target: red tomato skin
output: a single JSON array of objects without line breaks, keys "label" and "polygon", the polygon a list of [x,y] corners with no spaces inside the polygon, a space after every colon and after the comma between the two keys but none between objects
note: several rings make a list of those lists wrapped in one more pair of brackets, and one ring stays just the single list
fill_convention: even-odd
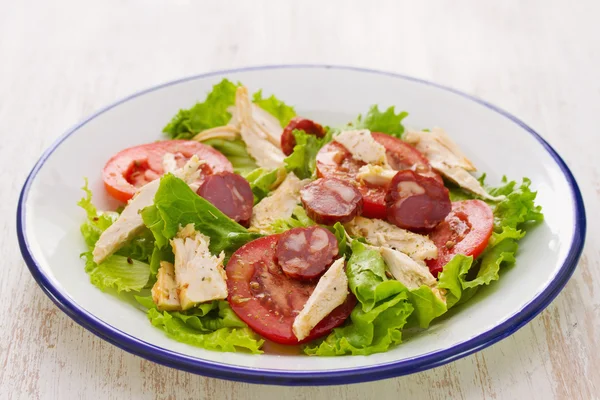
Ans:
[{"label": "red tomato skin", "polygon": [[484,251],[488,244],[493,230],[493,213],[490,207],[484,202],[480,200],[465,200],[452,203],[452,210],[448,215],[429,235],[438,248],[438,257],[434,260],[427,260],[427,264],[432,274],[436,277],[455,254],[462,254],[476,258]]},{"label": "red tomato skin", "polygon": [[[324,178],[336,178],[355,185],[363,197],[363,203],[362,216],[369,218],[387,219],[387,210],[385,198],[388,187],[371,185],[359,183],[356,178],[359,168],[366,163],[353,159],[350,152],[337,142],[333,141],[322,147],[317,156],[317,176]],[[443,184],[442,178],[432,169],[427,160],[417,149],[401,140],[385,133],[371,132],[373,138],[385,147],[388,161],[393,168],[399,170],[411,168],[416,165],[417,173],[434,178]]]},{"label": "red tomato skin", "polygon": [[[244,245],[233,254],[226,268],[229,295],[228,300],[233,311],[253,330],[267,339],[280,344],[295,345],[307,342],[328,334],[334,328],[342,324],[347,318],[356,304],[356,299],[351,293],[345,302],[334,310],[313,329],[308,337],[301,341],[296,338],[292,330],[293,321],[316,286],[317,281],[303,281],[291,279],[285,275],[275,260],[275,251],[280,235],[273,235],[260,238]],[[279,307],[283,302],[277,300],[284,300],[283,307]]]},{"label": "red tomato skin", "polygon": [[182,166],[185,162],[195,154],[206,163],[201,166],[201,170],[204,175],[220,172],[233,172],[233,167],[226,157],[209,146],[194,141],[180,140],[168,140],[135,146],[123,150],[111,157],[104,167],[102,175],[105,187],[109,195],[123,202],[128,201],[135,193],[137,188],[150,181],[158,178],[164,173],[162,163],[164,154],[168,152],[175,154],[178,166]]}]

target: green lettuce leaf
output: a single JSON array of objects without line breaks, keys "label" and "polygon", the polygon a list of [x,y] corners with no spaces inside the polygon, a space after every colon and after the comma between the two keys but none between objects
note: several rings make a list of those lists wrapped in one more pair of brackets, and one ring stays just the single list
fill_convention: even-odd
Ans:
[{"label": "green lettuce leaf", "polygon": [[428,328],[432,320],[445,313],[448,309],[447,304],[434,294],[430,286],[422,285],[421,287],[408,291],[408,298],[414,309],[408,320],[409,325],[417,325],[422,328]]},{"label": "green lettuce leaf", "polygon": [[296,145],[292,153],[284,159],[286,169],[290,172],[294,172],[298,178],[303,179],[314,177],[316,173],[316,155],[321,148],[332,140],[333,132],[329,129],[323,138],[318,138],[317,136],[309,134],[302,130],[294,130],[293,133],[296,140]]},{"label": "green lettuce leaf", "polygon": [[356,121],[350,125],[356,129],[367,129],[371,131],[385,133],[400,138],[404,132],[404,128],[401,121],[408,116],[407,112],[403,111],[397,114],[393,106],[382,112],[379,109],[377,105],[373,105],[370,109],[367,114],[358,116]]},{"label": "green lettuce leaf", "polygon": [[184,316],[183,314],[175,312],[160,311],[154,308],[148,309],[148,318],[154,326],[161,329],[171,338],[177,341],[210,350],[228,352],[245,351],[257,354],[263,353],[260,349],[265,340],[259,339],[254,332],[246,327],[230,327],[226,326],[225,318],[206,320],[214,322],[219,321],[219,323],[214,326],[221,325],[225,326],[209,331],[202,331],[195,328],[195,326],[204,326],[203,318],[199,316]]},{"label": "green lettuce leaf", "polygon": [[146,263],[127,257],[116,255],[110,256],[100,264],[97,264],[93,261],[91,252],[87,252],[83,254],[86,260],[85,270],[90,277],[90,282],[103,291],[107,291],[113,289],[119,292],[125,291],[126,292],[132,291],[137,292],[143,289],[147,284],[150,278],[150,266]]},{"label": "green lettuce leaf", "polygon": [[257,354],[262,352],[260,348],[264,342],[241,320],[237,316],[226,301],[214,301],[200,304],[189,310],[183,311],[159,311],[153,301],[151,296],[135,296],[135,300],[145,308],[149,319],[154,326],[160,328],[171,338],[178,341],[211,350],[232,352],[239,351],[249,351]]},{"label": "green lettuce leaf", "polygon": [[335,235],[338,242],[338,255],[345,255],[347,251],[347,239],[346,232],[342,224],[337,222],[331,227],[326,227],[331,230],[334,235]]},{"label": "green lettuce leaf", "polygon": [[352,255],[348,261],[346,268],[350,289],[357,298],[358,303],[351,314],[350,323],[343,327],[337,328],[323,340],[304,347],[304,352],[310,355],[331,356],[348,354],[357,355],[366,355],[374,353],[387,351],[389,347],[400,343],[402,339],[402,329],[415,308],[409,299],[409,293],[401,282],[394,280],[388,280],[385,274],[385,264],[379,252],[371,249],[355,239],[351,244]]},{"label": "green lettuce leaf", "polygon": [[[448,289],[447,300],[448,308],[468,300],[483,285],[488,285],[492,282],[499,279],[499,272],[502,266],[515,264],[518,241],[525,236],[527,227],[544,219],[540,206],[535,205],[536,192],[530,190],[530,179],[524,178],[519,186],[516,181],[509,181],[504,177],[501,186],[494,188],[487,188],[488,192],[494,196],[505,195],[505,199],[499,202],[488,202],[494,213],[494,230],[487,247],[483,253],[474,261],[469,257],[457,255],[445,266],[439,277],[439,287]],[[475,197],[457,188],[452,188],[450,192],[453,201],[461,200]],[[484,185],[485,174],[479,180]],[[467,278],[475,274],[472,279]]]},{"label": "green lettuce leaf", "polygon": [[218,254],[223,250],[227,257],[244,244],[259,237],[259,234],[248,232],[248,230],[232,220],[210,203],[192,191],[184,181],[171,174],[167,174],[161,178],[160,186],[155,196],[154,205],[146,208],[141,212],[144,222],[154,235],[157,246],[161,248],[165,246],[170,238],[174,237],[181,226],[193,223],[197,229],[211,238],[209,247],[212,254]]},{"label": "green lettuce leaf", "polygon": [[386,275],[386,267],[383,258],[377,250],[371,249],[355,239],[351,244],[352,254],[348,261],[346,270],[348,276],[350,289],[355,294],[361,305],[364,312],[368,312],[383,300],[387,299],[401,293],[406,292],[408,300],[411,304],[414,311],[410,316],[409,323],[425,328],[429,326],[432,320],[446,312],[447,308],[445,303],[435,295],[430,287],[424,286],[411,290],[407,289],[401,282],[394,279],[388,279]]},{"label": "green lettuce leaf", "polygon": [[386,268],[384,260],[378,251],[369,248],[357,240],[353,240],[351,245],[352,255],[348,261],[346,269],[350,290],[354,293],[362,307],[363,312],[367,312],[373,309],[377,303],[383,300],[406,290],[406,288],[399,281],[387,279],[385,272]]},{"label": "green lettuce leaf", "polygon": [[94,262],[91,252],[102,233],[117,219],[119,214],[115,212],[98,212],[92,201],[92,193],[88,186],[88,182],[86,178],[83,188],[85,196],[78,202],[79,206],[85,210],[87,218],[81,225],[80,230],[89,251],[82,254],[86,261],[85,270],[90,277],[90,282],[103,291],[107,291],[113,289],[119,292],[139,291],[147,285],[150,277],[150,267],[146,262],[151,256],[154,246],[153,236],[147,231],[132,239],[115,254],[109,257],[99,265]]},{"label": "green lettuce leaf", "polygon": [[253,102],[269,113],[276,117],[279,121],[282,127],[284,127],[289,123],[292,118],[296,116],[296,113],[293,107],[287,105],[283,102],[278,99],[273,95],[267,98],[262,98],[262,90],[260,90],[253,95]]},{"label": "green lettuce leaf", "polygon": [[284,219],[280,219],[275,221],[272,226],[273,233],[282,233],[290,229],[301,227],[306,227],[316,225],[316,223],[309,218],[306,213],[305,209],[301,206],[296,206],[293,211],[292,217]]},{"label": "green lettuce leaf", "polygon": [[518,187],[516,181],[507,181],[505,176],[502,181],[503,185],[496,188],[492,188],[488,190],[490,194],[495,196],[504,195],[505,199],[495,204],[491,203],[494,213],[494,232],[500,232],[506,227],[521,229],[523,224],[540,222],[543,221],[543,215],[541,211],[541,207],[534,204],[537,193],[530,190],[531,181],[527,178],[523,178],[523,182]]},{"label": "green lettuce leaf", "polygon": [[88,179],[84,178],[85,183],[81,189],[85,192],[84,197],[76,204],[79,206],[86,212],[87,220],[81,225],[80,230],[88,248],[93,249],[101,234],[105,230],[117,219],[119,214],[115,212],[107,212],[99,213],[97,209],[93,204],[92,199],[92,193],[88,186]]},{"label": "green lettuce leaf", "polygon": [[438,277],[438,287],[447,290],[446,299],[447,307],[450,308],[459,302],[463,297],[463,293],[467,288],[463,286],[466,281],[466,277],[473,263],[473,257],[459,254],[453,257],[450,262],[447,263]]},{"label": "green lettuce leaf", "polygon": [[152,276],[156,276],[160,267],[160,261],[166,261],[174,264],[174,254],[170,246],[165,246],[161,248],[155,245],[150,259],[150,268]]},{"label": "green lettuce leaf", "polygon": [[285,179],[286,173],[285,168],[279,168],[270,170],[263,168],[256,168],[246,175],[244,176],[249,183],[254,195],[254,205],[265,197],[272,191]]},{"label": "green lettuce leaf", "polygon": [[217,139],[211,139],[203,142],[203,143],[212,147],[220,152],[227,157],[227,159],[231,162],[235,172],[242,175],[254,170],[258,167],[254,159],[249,154],[245,143],[240,139],[233,140]]},{"label": "green lettuce leaf", "polygon": [[204,130],[219,126],[227,125],[232,115],[226,109],[235,103],[235,94],[238,86],[225,78],[221,82],[213,86],[213,90],[208,94],[204,102],[199,102],[189,109],[181,109],[175,117],[163,128],[163,132],[167,133],[172,139],[190,139],[196,134]]},{"label": "green lettuce leaf", "polygon": [[346,326],[336,329],[324,340],[313,345],[308,345],[303,349],[306,354],[322,356],[353,355],[366,355],[387,351],[391,346],[401,343],[402,337],[402,330],[409,316],[413,311],[413,306],[407,300],[407,293],[404,291],[380,302],[368,311],[364,310],[360,304],[355,307],[350,316],[351,323]]}]

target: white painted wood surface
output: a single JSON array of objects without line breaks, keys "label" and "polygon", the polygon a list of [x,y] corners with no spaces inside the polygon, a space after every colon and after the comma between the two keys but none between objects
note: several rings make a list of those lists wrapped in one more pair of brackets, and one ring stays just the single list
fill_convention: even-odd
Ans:
[{"label": "white painted wood surface", "polygon": [[[0,177],[2,197],[0,204],[0,304],[0,398],[91,399],[135,398],[280,399],[420,398],[600,399],[600,229],[596,224],[600,217],[600,164],[598,160],[600,97],[600,2],[594,0],[576,1],[557,0],[485,2],[476,0],[442,1],[200,1],[174,0],[84,1],[0,0]],[[515,114],[539,131],[564,156],[580,183],[586,201],[589,225],[586,250],[571,281],[547,310],[515,334],[484,351],[436,369],[400,378],[351,386],[296,388],[259,386],[205,378],[163,367],[126,353],[92,335],[60,312],[36,285],[20,256],[15,237],[15,207],[21,185],[40,154],[67,128],[95,110],[137,90],[180,77],[223,68],[282,63],[327,63],[367,67],[403,73],[449,85],[483,98]]]}]

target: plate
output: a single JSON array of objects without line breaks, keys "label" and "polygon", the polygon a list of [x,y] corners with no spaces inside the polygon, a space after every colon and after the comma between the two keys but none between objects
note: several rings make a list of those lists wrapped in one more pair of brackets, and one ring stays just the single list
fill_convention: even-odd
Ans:
[{"label": "plate", "polygon": [[[103,109],[71,129],[46,151],[34,167],[22,189],[17,211],[17,231],[22,254],[33,276],[44,291],[65,313],[94,334],[127,351],[164,365],[212,377],[257,383],[295,385],[343,384],[388,378],[436,367],[480,350],[513,333],[545,308],[565,285],[575,268],[584,243],[586,224],[584,206],[576,181],[563,160],[538,134],[518,119],[488,103],[452,89],[421,80],[390,73],[346,67],[302,65],[259,67],[222,71],[190,77],[158,86],[133,95]],[[85,216],[75,204],[82,195],[83,176],[89,178],[97,206],[103,209],[116,206],[104,193],[100,172],[107,159],[121,149],[162,138],[161,129],[180,108],[186,108],[203,98],[213,85],[225,77],[244,83],[252,91],[262,88],[265,93],[273,93],[295,107],[299,114],[329,125],[338,125],[353,119],[373,104],[392,105],[411,112],[404,124],[414,127],[442,126],[493,184],[499,183],[503,173],[512,179],[530,177],[545,215],[545,222],[531,230],[521,242],[516,266],[502,270],[502,279],[485,288],[469,303],[452,311],[452,315],[433,324],[430,329],[412,337],[391,351],[368,356],[340,357],[312,357],[296,355],[258,355],[212,352],[173,341],[149,324],[144,313],[112,295],[104,293],[91,285],[78,255],[86,249],[78,229]]]}]

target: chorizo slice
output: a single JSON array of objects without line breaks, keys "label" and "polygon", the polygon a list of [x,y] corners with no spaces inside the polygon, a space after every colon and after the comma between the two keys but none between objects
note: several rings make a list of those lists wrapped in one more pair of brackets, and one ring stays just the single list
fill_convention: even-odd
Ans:
[{"label": "chorizo slice", "polygon": [[325,132],[322,126],[309,119],[298,117],[294,117],[284,129],[281,138],[281,148],[284,154],[288,157],[293,152],[296,142],[293,132],[295,130],[302,130],[309,134],[311,134],[321,138],[325,136]]},{"label": "chorizo slice", "polygon": [[362,212],[363,202],[363,197],[359,190],[351,184],[337,179],[327,178],[320,178],[305,186],[301,191],[301,199],[308,216],[317,223],[327,225],[332,225],[338,222],[343,223],[351,220]]},{"label": "chorizo slice", "polygon": [[241,176],[230,172],[223,172],[207,176],[196,193],[211,203],[227,216],[245,226],[249,223],[252,214],[253,200],[253,194],[248,181]]},{"label": "chorizo slice", "polygon": [[419,231],[432,229],[448,215],[452,208],[448,189],[434,178],[423,176],[411,170],[404,170],[397,173],[392,180],[388,189],[386,196],[387,220],[399,227],[405,229]]},{"label": "chorizo slice", "polygon": [[286,275],[291,278],[299,280],[310,280],[319,277],[333,262],[337,256],[338,252],[338,243],[336,238],[331,232],[324,228],[319,226],[313,226],[305,228],[295,228],[285,232],[281,236],[277,244],[275,254],[278,264]]}]

